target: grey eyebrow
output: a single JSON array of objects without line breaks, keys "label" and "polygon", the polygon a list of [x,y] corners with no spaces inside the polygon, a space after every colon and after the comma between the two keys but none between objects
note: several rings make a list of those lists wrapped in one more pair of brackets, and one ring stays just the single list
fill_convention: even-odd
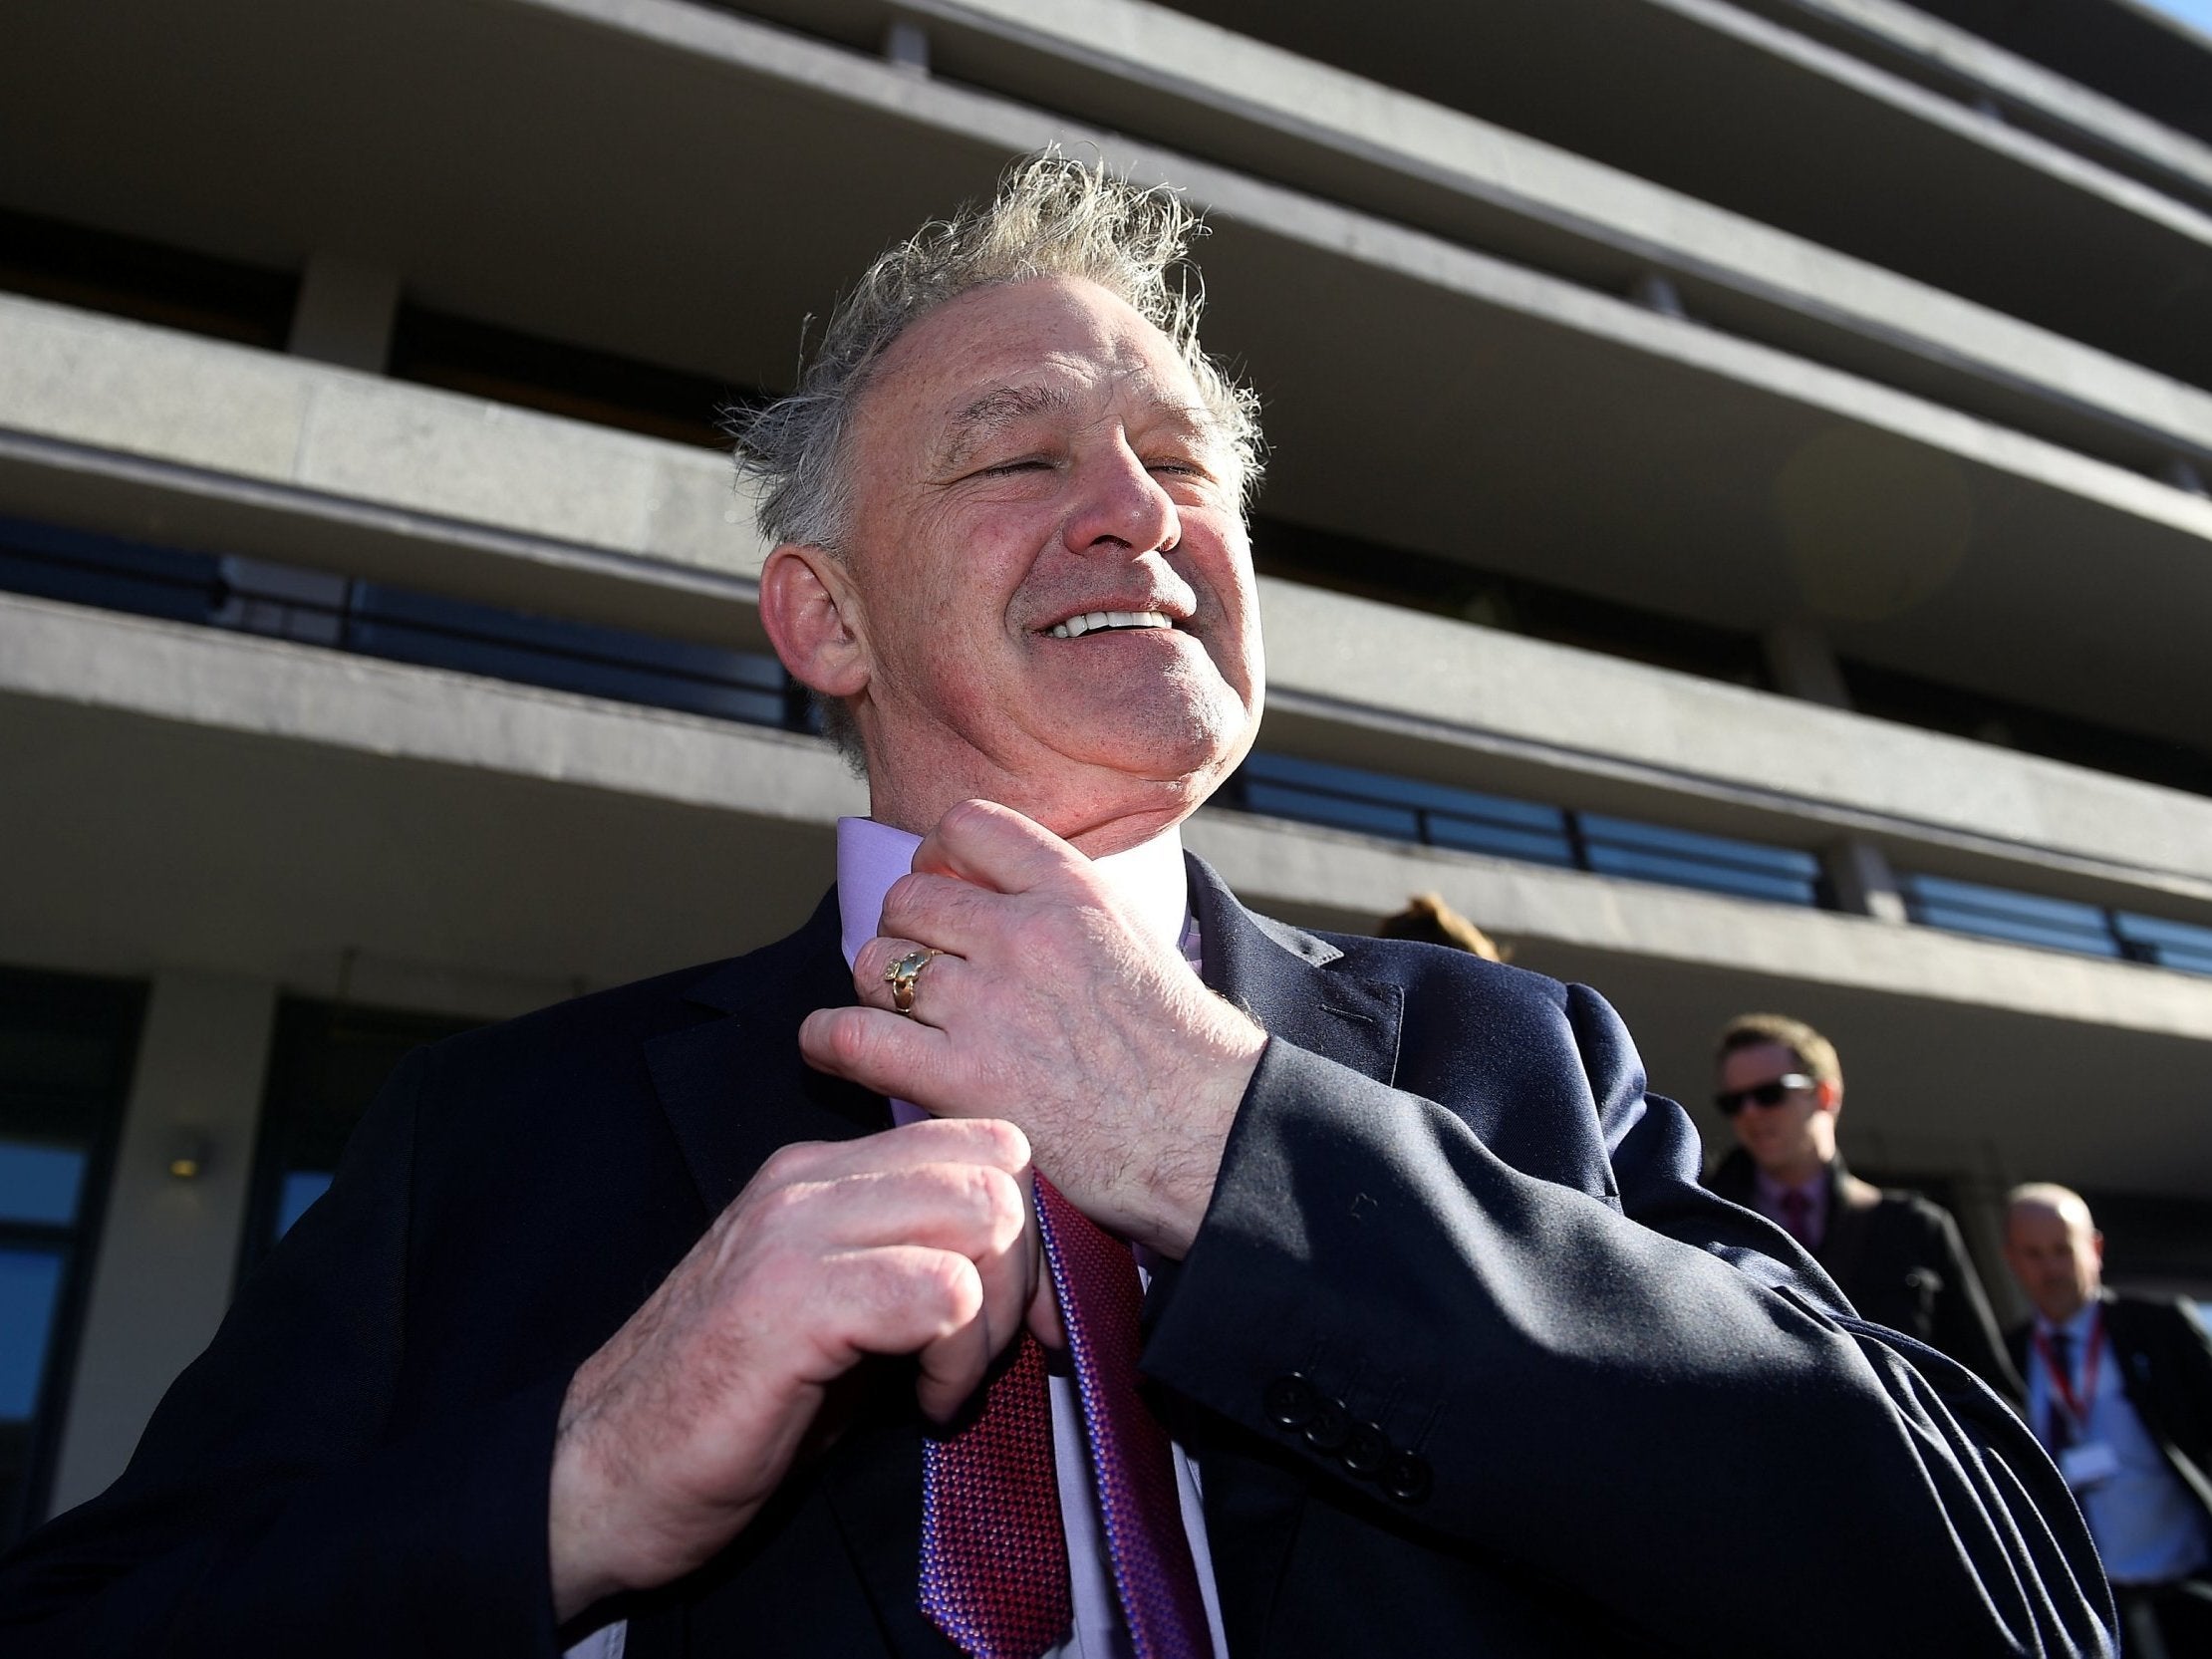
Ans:
[{"label": "grey eyebrow", "polygon": [[1066,408],[1071,401],[1066,392],[1038,385],[994,389],[980,396],[952,417],[936,455],[939,469],[949,469],[966,460],[982,442],[1016,422],[1052,409]]},{"label": "grey eyebrow", "polygon": [[[976,450],[1005,429],[1039,414],[1070,409],[1078,400],[1065,389],[1035,385],[995,388],[979,396],[951,417],[935,453],[934,471],[953,472],[971,458]],[[1201,442],[1214,443],[1220,438],[1223,426],[1217,415],[1205,405],[1157,397],[1153,401],[1156,412],[1185,427]],[[1142,375],[1141,379],[1149,390],[1151,377]]]}]

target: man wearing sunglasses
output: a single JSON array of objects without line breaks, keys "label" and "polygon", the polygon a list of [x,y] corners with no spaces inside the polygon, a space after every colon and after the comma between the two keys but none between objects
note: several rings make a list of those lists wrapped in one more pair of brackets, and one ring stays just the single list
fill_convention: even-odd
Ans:
[{"label": "man wearing sunglasses", "polygon": [[2024,1390],[2001,1341],[1984,1289],[1966,1253],[1956,1224],[1946,1211],[1917,1193],[1879,1189],[1850,1175],[1837,1149],[1837,1123],[1843,1096],[1842,1076],[1834,1045],[1802,1020],[1757,1012],[1732,1020],[1716,1043],[1717,1105],[1740,1143],[1707,1182],[1716,1194],[1759,1212],[1785,1229],[1825,1268],[1862,1316],[1931,1344],[1968,1367],[2017,1405]]}]

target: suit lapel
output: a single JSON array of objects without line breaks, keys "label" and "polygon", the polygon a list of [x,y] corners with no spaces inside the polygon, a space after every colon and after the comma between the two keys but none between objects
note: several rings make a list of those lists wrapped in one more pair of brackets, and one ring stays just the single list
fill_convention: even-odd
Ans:
[{"label": "suit lapel", "polygon": [[[1251,1016],[1274,1037],[1386,1083],[1394,1081],[1403,1013],[1403,987],[1392,982],[1362,979],[1331,967],[1343,954],[1325,940],[1247,912],[1204,862],[1191,858],[1191,891],[1201,921],[1206,982]],[[1270,1625],[1307,1498],[1306,1478],[1267,1449],[1192,1411],[1174,1411],[1176,1435],[1199,1461],[1214,1573],[1231,1652],[1263,1652],[1278,1644]]]},{"label": "suit lapel", "polygon": [[1828,1175],[1828,1200],[1825,1226],[1819,1248],[1812,1252],[1815,1259],[1839,1285],[1855,1280],[1866,1245],[1874,1206],[1864,1201],[1864,1195],[1853,1190],[1859,1186],[1848,1174],[1839,1155],[1831,1163]]},{"label": "suit lapel", "polygon": [[1203,860],[1189,858],[1193,901],[1201,922],[1206,982],[1252,1017],[1274,1037],[1388,1084],[1395,1078],[1403,1010],[1403,986],[1389,980],[1366,980],[1329,968],[1343,953],[1319,937],[1246,911]]},{"label": "suit lapel", "polygon": [[855,1001],[840,952],[836,897],[834,888],[799,933],[723,966],[685,991],[688,1000],[725,1015],[647,1040],[646,1055],[657,1093],[709,1217],[720,1214],[770,1152],[793,1141],[843,1140],[889,1126],[888,1106],[880,1096],[807,1067],[797,1047],[797,1025],[815,1008]]}]

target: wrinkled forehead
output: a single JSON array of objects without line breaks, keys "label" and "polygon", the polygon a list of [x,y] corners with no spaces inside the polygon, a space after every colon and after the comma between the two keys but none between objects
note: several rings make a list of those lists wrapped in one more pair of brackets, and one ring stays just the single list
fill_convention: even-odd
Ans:
[{"label": "wrinkled forehead", "polygon": [[2087,1239],[2094,1231],[2085,1207],[2054,1205],[2040,1201],[2024,1201],[2013,1206],[2009,1219],[2009,1231],[2039,1243],[2054,1244]]},{"label": "wrinkled forehead", "polygon": [[1208,406],[1174,342],[1117,295],[1081,279],[1039,279],[974,290],[948,302],[912,325],[887,349],[872,379],[862,411],[862,422],[895,425],[904,443],[935,464],[954,461],[1015,428],[1114,419],[1183,426],[1195,439],[1222,441],[1220,415]]}]

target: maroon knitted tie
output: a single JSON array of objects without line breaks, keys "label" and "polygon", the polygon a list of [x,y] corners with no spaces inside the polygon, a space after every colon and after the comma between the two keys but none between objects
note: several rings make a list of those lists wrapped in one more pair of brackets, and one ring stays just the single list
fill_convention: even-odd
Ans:
[{"label": "maroon knitted tie", "polygon": [[[1204,1604],[1182,1521],[1169,1439],[1138,1394],[1140,1284],[1130,1248],[1087,1220],[1040,1175],[1035,1182],[1040,1238],[1059,1302],[1079,1395],[1116,1591],[1136,1659],[1203,1659],[1213,1651]],[[983,1413],[959,1435],[926,1443],[921,1603],[933,1622],[974,1659],[1032,1659],[1066,1634],[1072,1616],[1064,1538],[1059,1521],[1042,1352],[1024,1335],[1023,1351],[990,1387]]]}]

